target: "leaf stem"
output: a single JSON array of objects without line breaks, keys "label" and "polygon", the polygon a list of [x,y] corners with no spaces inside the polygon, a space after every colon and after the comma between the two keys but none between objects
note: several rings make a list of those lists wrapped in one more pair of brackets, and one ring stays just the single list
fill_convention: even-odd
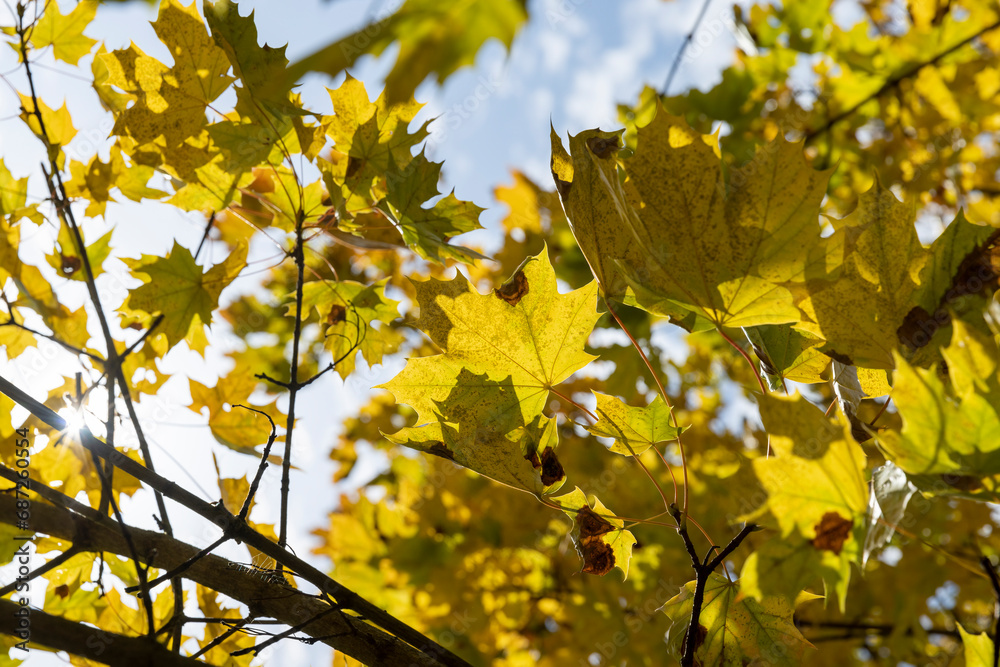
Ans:
[{"label": "leaf stem", "polygon": [[767,391],[756,365],[749,356],[747,352],[740,346],[719,327],[716,329],[721,336],[735,349],[739,352],[741,356],[745,359],[753,372],[762,394],[767,395]]},{"label": "leaf stem", "polygon": [[[604,302],[609,312],[629,339],[632,345],[636,349],[656,384],[660,394],[669,410],[673,427],[678,428],[677,420],[672,408],[672,404],[665,388],[644,351],[611,305],[609,300],[604,296]],[[682,514],[685,518],[688,514],[689,500],[689,486],[686,456],[680,433],[679,432],[676,438],[682,463],[683,485],[683,495]]]}]

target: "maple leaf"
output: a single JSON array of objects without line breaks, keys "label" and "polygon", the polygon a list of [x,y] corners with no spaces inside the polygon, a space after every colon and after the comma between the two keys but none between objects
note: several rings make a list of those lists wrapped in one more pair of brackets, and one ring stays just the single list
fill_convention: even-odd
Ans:
[{"label": "maple leaf", "polygon": [[407,101],[389,105],[384,91],[374,103],[370,101],[363,83],[349,75],[337,90],[329,90],[335,115],[328,119],[327,134],[335,141],[335,149],[348,157],[336,164],[336,180],[344,186],[344,196],[359,198],[353,205],[350,198],[346,204],[349,209],[367,205],[364,200],[381,198],[385,194],[383,186],[375,187],[375,182],[384,178],[391,165],[408,164],[412,158],[411,149],[427,136],[426,122],[412,134],[406,129],[422,106],[411,99]]},{"label": "maple leaf", "polygon": [[[328,282],[322,281],[311,281],[304,284],[302,305],[304,313],[314,308],[324,331],[324,346],[337,362],[336,370],[345,380],[355,369],[356,350],[361,352],[368,365],[380,364],[385,353],[392,352],[402,339],[401,335],[387,325],[399,317],[398,308],[399,302],[385,297],[384,291],[388,278],[367,286],[353,281]],[[287,306],[286,315],[294,317],[295,307],[294,302]],[[293,292],[285,298],[294,298]],[[379,321],[378,329],[372,325]]]},{"label": "maple leaf", "polygon": [[573,233],[605,295],[621,299],[625,294],[629,283],[615,265],[618,258],[627,264],[638,265],[642,263],[642,250],[632,234],[623,233],[620,225],[608,223],[620,216],[635,216],[619,181],[617,163],[610,156],[616,153],[621,132],[586,131],[569,137],[570,153],[566,151],[554,127],[550,129],[551,149],[551,170]]},{"label": "maple leaf", "polygon": [[616,567],[622,571],[624,579],[627,579],[632,550],[636,540],[633,534],[624,528],[624,522],[616,517],[595,496],[591,501],[580,488],[576,487],[573,492],[553,498],[552,501],[562,507],[563,511],[573,519],[574,526],[571,534],[578,552],[583,560],[582,572],[603,576]]},{"label": "maple leaf", "polygon": [[[1000,474],[1000,415],[996,409],[1000,395],[995,374],[988,371],[997,365],[997,350],[995,342],[988,348],[983,340],[978,346],[965,327],[955,327],[949,353],[953,359],[965,353],[984,362],[981,366],[959,365],[948,370],[954,384],[962,389],[957,401],[953,399],[936,369],[914,368],[897,353],[893,398],[903,422],[902,430],[877,433],[877,442],[895,464],[914,477],[913,482],[930,493],[946,493],[956,491],[976,491],[984,486],[980,478]],[[979,383],[989,391],[976,390]]]},{"label": "maple leaf", "polygon": [[103,85],[116,87],[128,93],[135,103],[117,113],[114,133],[123,136],[132,136],[141,146],[159,141],[161,150],[177,150],[190,138],[198,136],[206,123],[205,110],[234,80],[227,75],[229,64],[225,54],[210,38],[194,4],[186,8],[174,0],[161,3],[158,19],[152,26],[173,57],[174,65],[170,67],[147,55],[134,45],[124,50],[117,50],[100,56],[108,73]]},{"label": "maple leaf", "polygon": [[283,77],[288,62],[285,56],[285,47],[259,46],[253,11],[246,17],[239,15],[238,6],[230,0],[213,0],[206,3],[205,16],[215,42],[224,52],[242,86],[237,89],[238,104],[237,109],[242,115],[251,117],[265,123],[289,113],[296,113],[293,105],[289,102],[287,89],[273,94],[271,86],[272,82]]},{"label": "maple leaf", "polygon": [[440,199],[430,208],[424,208],[423,203],[439,194],[436,186],[440,176],[441,164],[428,161],[421,152],[404,168],[398,169],[390,157],[390,170],[387,176],[387,194],[380,207],[398,226],[405,242],[424,258],[442,262],[445,257],[467,262],[486,257],[465,247],[452,245],[448,242],[454,236],[481,228],[478,219],[483,209],[470,202],[458,200],[453,192]]},{"label": "maple leaf", "polygon": [[798,531],[807,538],[814,539],[823,533],[823,521],[827,514],[834,513],[843,521],[852,522],[855,517],[865,515],[868,498],[864,455],[858,447],[848,441],[849,432],[847,424],[829,421],[820,410],[798,394],[791,398],[763,397],[760,402],[761,418],[768,433],[772,455],[768,458],[753,460],[753,468],[768,495],[766,507],[771,510],[784,536]]},{"label": "maple leaf", "polygon": [[610,451],[628,456],[641,454],[651,447],[663,442],[674,440],[684,429],[670,425],[671,409],[663,401],[659,395],[646,407],[635,407],[627,405],[621,399],[594,391],[597,402],[595,411],[599,418],[597,422],[587,427],[588,431],[597,436],[614,438],[616,442],[610,447]]},{"label": "maple leaf", "polygon": [[[596,210],[595,221],[573,230],[592,267],[600,261],[607,274],[608,260],[593,257],[594,252],[630,250],[615,259],[639,305],[652,312],[680,319],[694,315],[719,326],[742,326],[796,322],[801,318],[790,293],[781,283],[801,279],[813,259],[819,236],[818,212],[829,174],[812,169],[802,156],[802,147],[779,138],[759,150],[752,161],[734,172],[726,186],[714,138],[697,134],[683,122],[660,109],[650,124],[639,129],[635,155],[621,162],[628,179],[622,188],[616,175],[617,137],[595,134],[577,145],[577,154],[589,151],[595,160],[607,162],[582,184],[609,197],[612,204],[596,202],[589,190],[575,203],[572,184],[557,183],[573,224],[572,210]],[[604,278],[606,293],[616,297],[621,284],[612,275]],[[584,156],[574,156],[574,165],[585,163]],[[606,215],[612,208],[617,214],[607,219]],[[642,259],[633,258],[637,248]]]},{"label": "maple leaf", "polygon": [[0,215],[7,216],[11,214],[25,206],[27,195],[27,186],[28,178],[15,179],[5,164],[3,159],[0,159]]},{"label": "maple leaf", "polygon": [[[475,448],[476,439],[486,438],[489,445],[499,447],[491,456],[499,462],[522,467],[521,461],[527,459],[537,481],[529,486],[519,482],[516,486],[535,492],[548,485],[540,484],[541,454],[536,469],[531,452],[519,449],[527,434],[516,429],[528,429],[529,442],[538,442],[545,425],[538,422],[551,389],[595,358],[584,351],[584,345],[596,321],[596,283],[562,296],[557,292],[555,276],[545,248],[537,257],[530,257],[508,282],[488,295],[480,295],[461,275],[450,281],[431,280],[415,284],[421,315],[416,323],[445,353],[409,360],[404,370],[382,388],[390,390],[399,402],[412,406],[418,413],[417,424],[431,424],[434,437],[453,431],[448,437],[454,442]],[[456,461],[468,454],[450,449],[447,441],[443,445]],[[475,434],[462,433],[463,428],[475,430]]]},{"label": "maple leaf", "polygon": [[824,351],[845,362],[873,368],[892,368],[892,352],[898,343],[896,333],[912,304],[912,297],[919,283],[921,271],[927,258],[914,228],[915,212],[912,205],[904,205],[877,181],[872,188],[860,196],[858,208],[840,223],[840,229],[826,242],[836,261],[843,261],[842,273],[833,282],[813,281],[809,286],[809,296],[800,306],[816,327],[801,324],[827,340]]},{"label": "maple leaf", "polygon": [[[263,416],[251,410],[235,406],[236,404],[251,405],[249,398],[259,382],[248,372],[234,372],[218,380],[214,387],[209,387],[189,378],[189,386],[192,402],[188,408],[199,414],[208,407],[209,417],[208,423],[212,434],[219,443],[239,453],[260,457],[258,448],[266,444],[271,432],[270,422]],[[269,414],[277,424],[282,415],[273,401],[265,405],[253,405],[254,409]],[[268,459],[273,463],[280,463],[282,457],[272,454]],[[278,436],[275,440],[283,440],[284,436]]]},{"label": "maple leaf", "polygon": [[392,69],[386,77],[386,100],[391,104],[411,98],[418,85],[430,74],[435,73],[439,82],[459,68],[472,64],[479,48],[487,39],[496,38],[508,47],[527,16],[523,0],[474,0],[442,3],[431,0],[407,0],[396,12],[378,22],[321,49],[291,65],[283,76],[272,84],[272,90],[287,89],[307,72],[316,71],[334,76],[354,64],[359,57],[367,53],[378,55],[395,42],[400,42],[400,50]]},{"label": "maple leaf", "polygon": [[71,65],[77,65],[80,59],[89,53],[96,40],[86,37],[83,32],[94,18],[99,3],[95,0],[81,0],[68,15],[62,15],[56,2],[46,5],[43,15],[30,32],[30,42],[35,49],[42,49],[48,46],[53,46],[53,56]]},{"label": "maple leaf", "polygon": [[830,362],[829,358],[820,351],[823,340],[795,329],[789,323],[780,325],[764,325],[745,328],[744,331],[755,353],[760,360],[762,373],[778,378],[777,388],[780,388],[783,380],[790,380],[803,383],[817,383],[825,381],[821,376]]},{"label": "maple leaf", "polygon": [[767,540],[746,557],[740,575],[740,591],[753,599],[762,602],[773,596],[781,596],[790,604],[794,605],[803,591],[820,578],[827,589],[836,591],[841,610],[845,608],[852,564],[857,558],[857,540],[848,543],[849,548],[840,550],[837,554],[827,549],[817,548],[815,541],[794,533],[782,539]]},{"label": "maple leaf", "polygon": [[145,277],[145,284],[130,291],[128,298],[119,310],[132,320],[144,319],[147,323],[155,313],[162,313],[164,318],[154,335],[165,335],[169,348],[186,339],[197,349],[203,337],[202,327],[211,324],[213,310],[218,307],[219,295],[246,265],[247,246],[243,243],[222,262],[205,271],[196,263],[189,250],[175,242],[173,248],[165,257],[143,255],[141,259],[123,259],[136,275]]},{"label": "maple leaf", "polygon": [[44,134],[35,111],[35,104],[31,97],[19,93],[21,104],[21,118],[29,127],[34,134],[47,143],[50,161],[55,159],[61,168],[64,158],[59,147],[67,146],[76,134],[69,111],[65,103],[57,110],[52,109],[42,100],[38,99],[38,107],[44,127]]},{"label": "maple leaf", "polygon": [[775,665],[801,665],[804,651],[812,646],[794,625],[792,604],[781,597],[772,597],[760,602],[742,594],[739,582],[732,582],[724,576],[713,572],[706,584],[696,637],[686,637],[692,613],[695,582],[685,584],[680,593],[665,604],[662,610],[672,622],[666,641],[676,646],[682,641],[695,642],[695,664],[735,666],[751,664],[758,660]]},{"label": "maple leaf", "polygon": [[[75,240],[67,225],[62,222],[57,238],[58,252],[46,255],[47,262],[64,277],[83,282],[87,280],[86,273],[83,269],[83,264],[78,252]],[[110,242],[113,231],[112,229],[97,240],[86,246],[88,260],[95,278],[103,273],[103,263],[110,253],[111,249]]]},{"label": "maple leaf", "polygon": [[958,628],[964,649],[965,663],[967,667],[990,667],[995,664],[994,640],[986,633],[973,634],[966,631],[960,622]]}]

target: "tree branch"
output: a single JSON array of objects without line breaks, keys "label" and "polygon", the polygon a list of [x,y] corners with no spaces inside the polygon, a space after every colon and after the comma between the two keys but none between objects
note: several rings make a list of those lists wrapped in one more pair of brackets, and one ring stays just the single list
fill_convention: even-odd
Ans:
[{"label": "tree branch", "polygon": [[[131,637],[112,633],[45,613],[39,609],[24,607],[7,599],[0,599],[0,633],[17,636],[19,619],[24,618],[15,614],[27,609],[30,617],[30,641],[57,650],[63,650],[75,655],[115,667],[134,667],[139,664],[151,667],[204,667],[204,663],[172,653],[151,639]],[[15,649],[13,657],[19,657]]]},{"label": "tree branch", "polygon": [[975,34],[964,39],[928,60],[914,65],[900,73],[888,79],[879,89],[848,109],[830,118],[821,126],[805,132],[805,138],[810,139],[828,131],[835,125],[856,112],[864,105],[896,86],[902,81],[915,75],[925,67],[934,65],[947,56],[993,29],[1000,27],[1000,19],[992,24],[983,28]]},{"label": "tree branch", "polygon": [[[330,605],[317,597],[300,592],[292,588],[228,567],[229,560],[213,555],[207,555],[190,566],[184,575],[190,579],[250,606],[257,615],[272,617],[293,627],[330,609]],[[367,664],[396,664],[430,666],[440,664],[433,659],[356,617],[343,614],[331,614],[303,631],[315,637],[341,633],[338,637],[325,643]],[[32,524],[37,532],[68,540],[76,539],[78,535],[86,535],[86,542],[80,549],[93,552],[107,552],[128,556],[129,550],[116,523],[107,517],[97,520],[87,519],[62,507],[35,502],[32,507]],[[129,527],[140,559],[149,566],[161,569],[172,569],[189,560],[198,553],[199,549],[158,532]],[[14,521],[15,499],[0,495],[0,523]],[[61,648],[78,654],[84,643],[79,646]],[[35,618],[32,611],[32,631],[34,640]],[[140,661],[129,666],[148,663]]]},{"label": "tree branch", "polygon": [[[324,593],[333,596],[342,608],[352,610],[446,666],[470,667],[467,662],[352,591],[328,577],[315,567],[276,544],[238,519],[224,508],[207,502],[173,482],[162,477],[101,441],[85,430],[80,436],[83,446],[154,489],[232,534],[234,538],[255,548],[311,583]],[[43,422],[54,428],[61,430],[65,428],[65,420],[49,408],[31,397],[1,376],[0,390]]]},{"label": "tree branch", "polygon": [[705,590],[709,577],[716,568],[723,563],[726,557],[736,550],[749,534],[761,528],[754,524],[746,524],[743,528],[715,558],[709,561],[710,554],[718,547],[711,546],[704,559],[700,558],[688,534],[686,522],[682,522],[683,514],[676,505],[671,505],[671,512],[678,524],[677,530],[683,541],[696,575],[695,591],[692,601],[692,609],[690,623],[683,642],[682,667],[695,667],[695,652],[697,647],[694,639],[700,626],[700,616],[704,599]]}]

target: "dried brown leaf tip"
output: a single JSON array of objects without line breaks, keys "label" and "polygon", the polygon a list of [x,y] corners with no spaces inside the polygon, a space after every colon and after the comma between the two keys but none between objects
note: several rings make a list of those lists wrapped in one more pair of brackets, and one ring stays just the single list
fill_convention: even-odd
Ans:
[{"label": "dried brown leaf tip", "polygon": [[816,536],[812,541],[813,546],[818,550],[826,550],[838,554],[842,551],[844,543],[849,539],[853,523],[849,520],[842,517],[837,512],[826,512],[815,527]]},{"label": "dried brown leaf tip", "polygon": [[516,306],[524,296],[528,293],[529,289],[528,281],[523,271],[518,271],[514,276],[500,287],[493,291],[496,296],[512,306]]}]

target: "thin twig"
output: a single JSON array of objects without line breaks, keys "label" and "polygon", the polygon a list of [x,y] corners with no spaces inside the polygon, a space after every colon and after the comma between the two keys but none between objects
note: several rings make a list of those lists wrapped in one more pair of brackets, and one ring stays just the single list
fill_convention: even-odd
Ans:
[{"label": "thin twig", "polygon": [[711,3],[711,0],[704,0],[703,4],[696,19],[684,40],[673,62],[666,81],[661,92],[661,96],[666,96],[669,92],[671,85],[678,70],[684,54],[693,38]]},{"label": "thin twig", "polygon": [[976,33],[960,41],[927,61],[912,66],[897,75],[890,78],[877,90],[850,108],[828,119],[823,125],[806,132],[805,137],[809,139],[829,131],[833,126],[857,112],[864,105],[880,96],[897,85],[904,80],[915,75],[924,68],[935,64],[945,57],[978,38],[987,32],[1000,27],[1000,19],[990,25],[985,27]]},{"label": "thin twig", "polygon": [[194,257],[197,260],[207,240],[214,225],[216,216],[216,212],[213,212],[208,219],[203,235],[197,247]]},{"label": "thin twig", "polygon": [[265,641],[248,648],[241,649],[230,654],[233,658],[250,653],[257,654],[271,645],[294,634],[311,624],[332,613],[341,610],[336,606],[332,606],[301,623],[281,633],[275,635]]},{"label": "thin twig", "polygon": [[242,630],[244,626],[254,622],[255,616],[251,613],[246,619],[242,619],[236,624],[231,626],[225,631],[195,653],[192,658],[197,659],[225,641],[234,634]]},{"label": "thin twig", "polygon": [[6,586],[0,588],[0,599],[13,592],[21,582],[28,582],[63,564],[84,550],[75,543],[57,556],[48,561],[23,577],[19,577]]},{"label": "thin twig", "polygon": [[735,349],[736,349],[749,365],[755,376],[762,394],[767,395],[767,391],[758,370],[757,366],[751,359],[746,351],[740,346],[719,327],[717,330],[720,335]]},{"label": "thin twig", "polygon": [[266,413],[258,409],[240,404],[236,404],[232,407],[240,407],[262,415],[269,421],[271,427],[271,431],[264,449],[258,469],[250,485],[247,496],[238,515],[238,520],[245,520],[247,516],[265,470],[266,470],[268,460],[272,446],[276,438],[276,426],[272,418]]},{"label": "thin twig", "polygon": [[290,375],[288,384],[289,400],[286,426],[284,456],[282,463],[282,474],[280,492],[280,517],[278,541],[279,546],[284,547],[287,542],[287,526],[290,485],[289,483],[296,402],[298,387],[298,368],[303,316],[304,280],[305,261],[304,257],[303,228],[305,214],[301,207],[297,213],[294,258],[297,271],[296,282],[295,314]]}]

